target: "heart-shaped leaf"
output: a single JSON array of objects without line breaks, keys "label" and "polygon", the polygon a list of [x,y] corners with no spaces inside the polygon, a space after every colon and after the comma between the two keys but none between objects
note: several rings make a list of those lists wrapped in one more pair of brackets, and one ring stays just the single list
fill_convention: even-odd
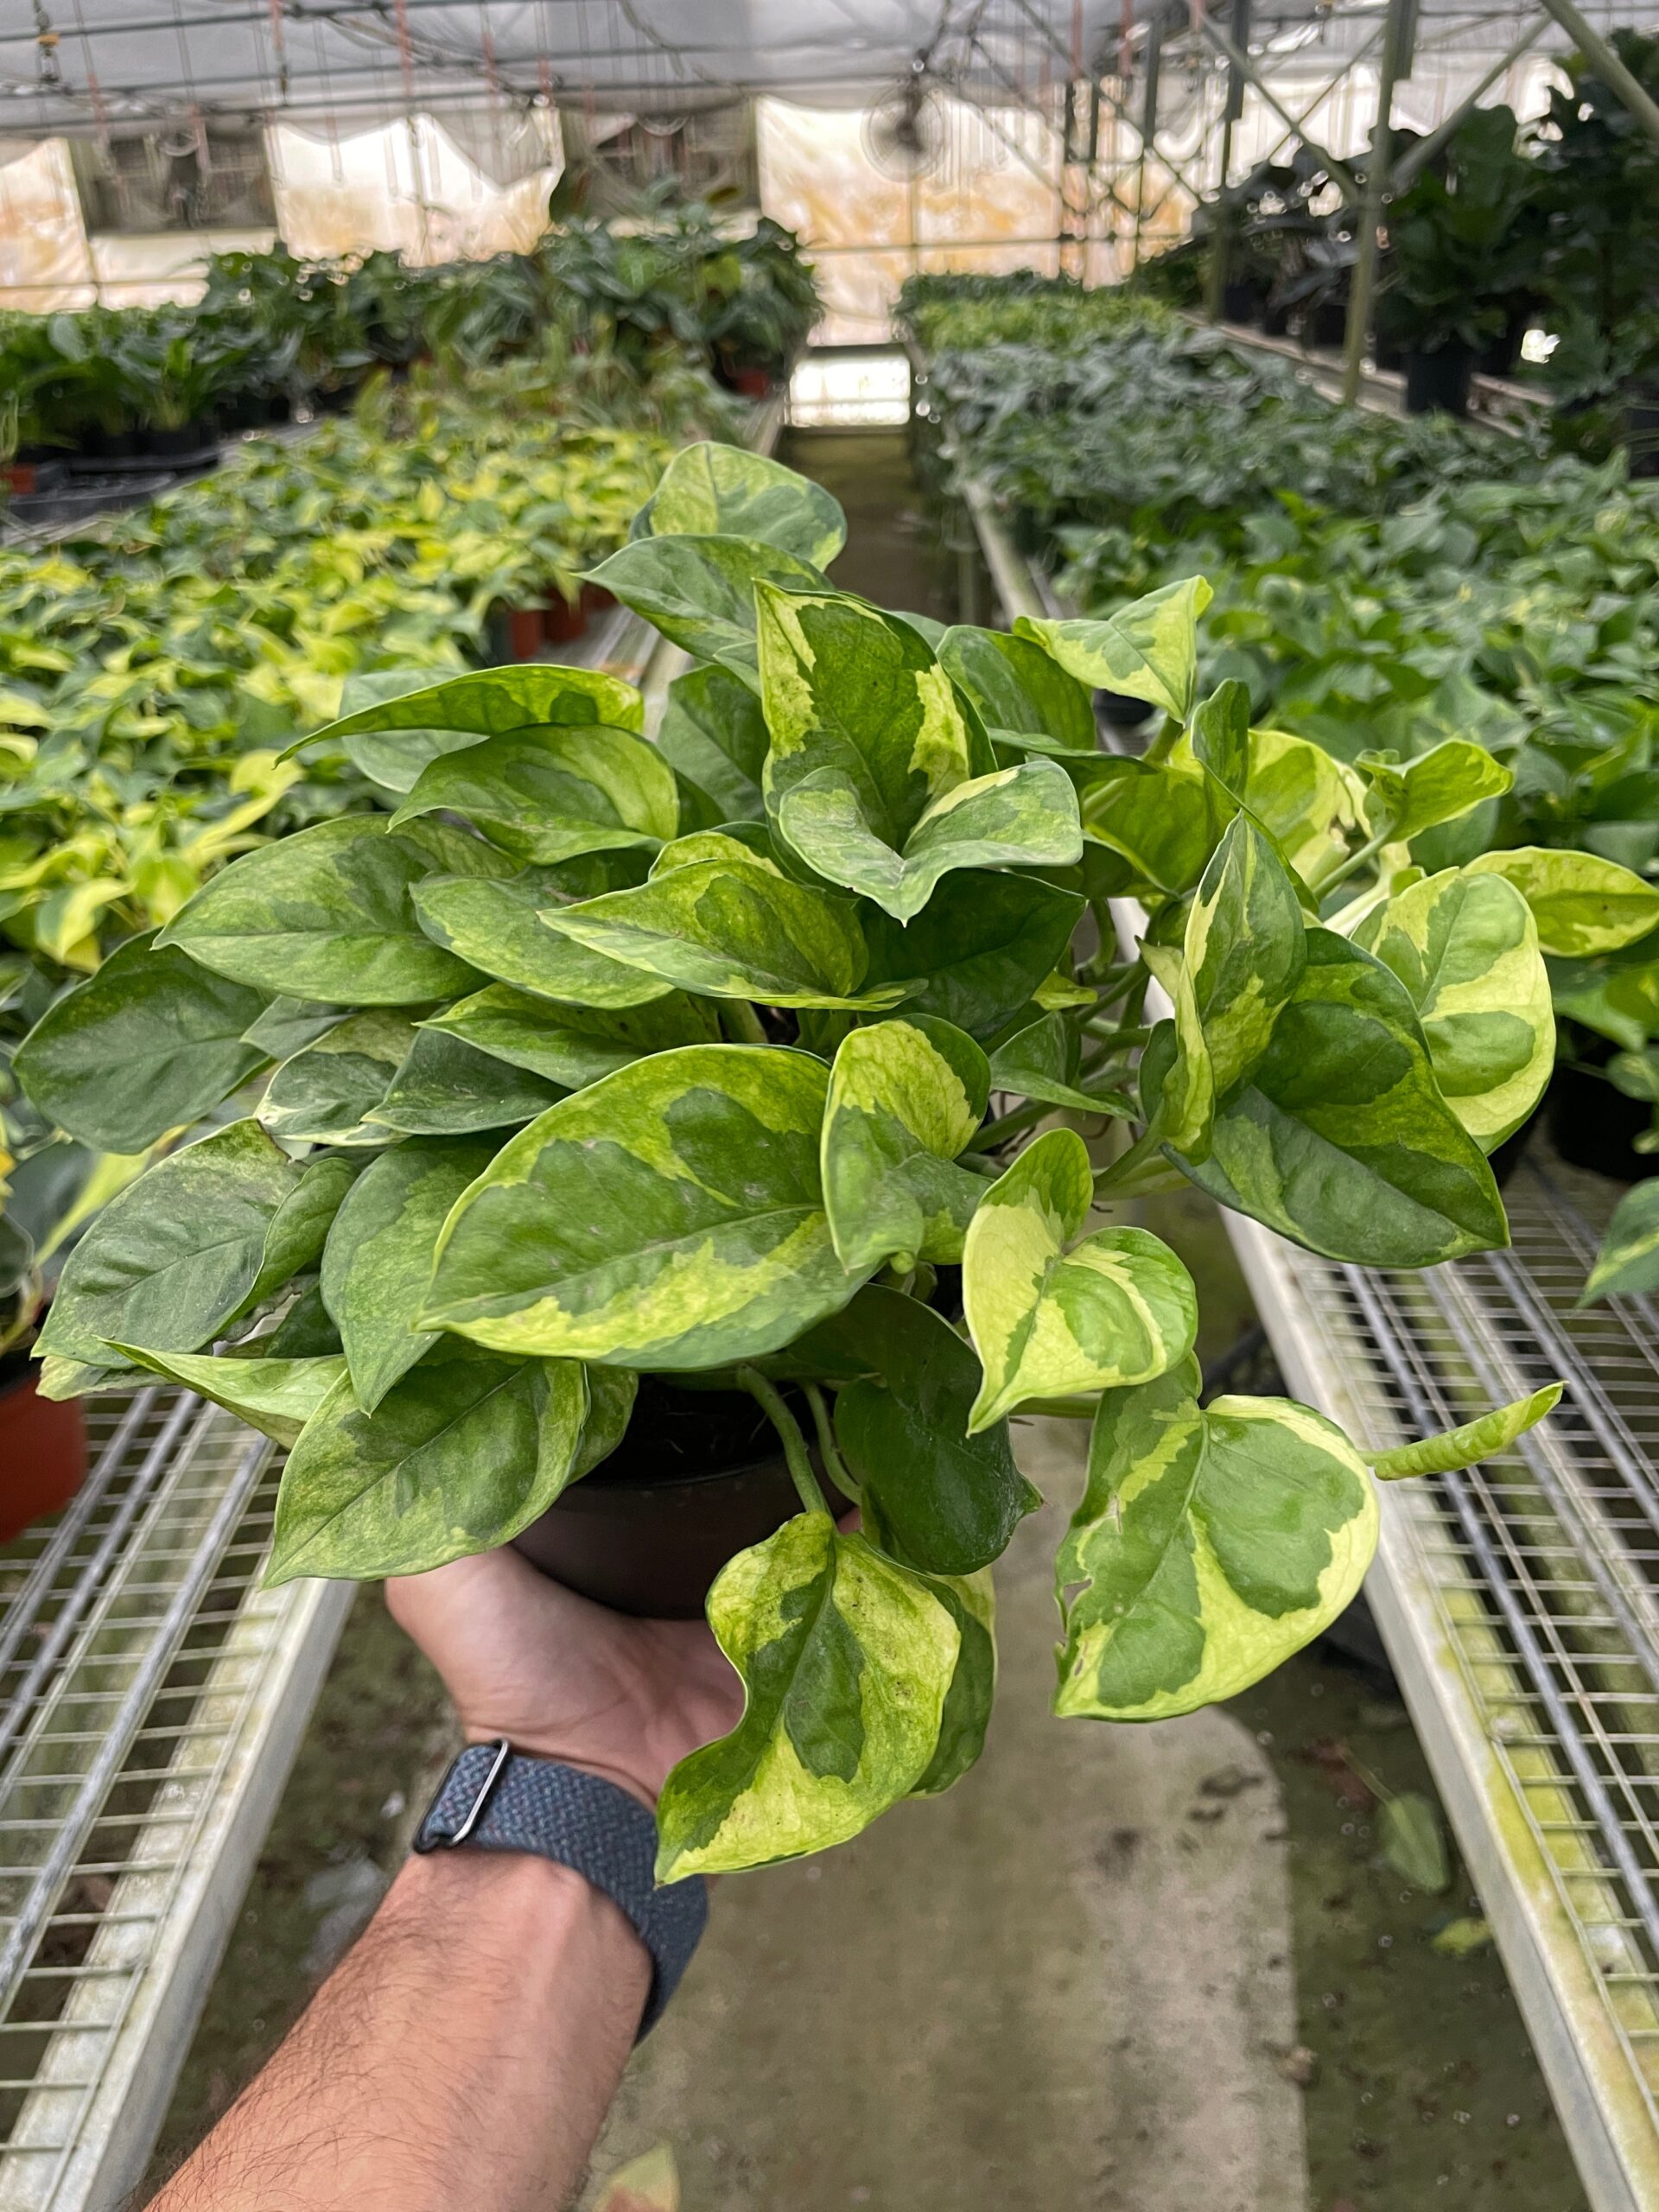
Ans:
[{"label": "heart-shaped leaf", "polygon": [[211,970],[258,990],[356,1007],[404,1004],[454,995],[474,985],[477,973],[423,932],[410,898],[411,888],[430,868],[426,854],[388,831],[383,820],[358,815],[316,825],[241,856],[193,895],[156,941],[176,946]]},{"label": "heart-shaped leaf", "polygon": [[986,1192],[966,1236],[963,1291],[969,1327],[985,1372],[969,1422],[970,1433],[988,1428],[1026,1400],[1116,1389],[1149,1380],[1185,1358],[1197,1333],[1196,1294],[1185,1267],[1160,1239],[1138,1228],[1102,1229],[1066,1249],[1087,1220],[1094,1192],[1087,1147],[1074,1132],[1055,1129],[1037,1139]]},{"label": "heart-shaped leaf", "polygon": [[755,691],[760,689],[755,639],[755,589],[763,582],[790,591],[818,592],[829,588],[820,570],[791,555],[753,540],[716,534],[645,537],[625,545],[593,571],[590,579],[648,620],[663,634],[696,657],[726,667]]},{"label": "heart-shaped leaf", "polygon": [[441,1030],[423,1027],[415,1031],[411,1045],[391,1084],[371,1114],[371,1123],[385,1131],[421,1136],[461,1136],[485,1130],[504,1130],[531,1120],[563,1096],[562,1088],[485,1052]]},{"label": "heart-shaped leaf", "polygon": [[1281,1011],[1294,995],[1306,963],[1306,935],[1296,887],[1263,833],[1243,813],[1230,823],[1202,878],[1185,931],[1182,954],[1219,1101],[1254,1068],[1268,1048]]},{"label": "heart-shaped leaf", "polygon": [[1015,625],[1015,634],[1033,639],[1067,671],[1085,685],[1109,690],[1150,703],[1184,721],[1192,709],[1197,682],[1197,621],[1213,595],[1204,578],[1193,577],[1164,586],[1103,620],[1073,619],[1057,620],[1020,616]]},{"label": "heart-shaped leaf", "polygon": [[118,1346],[132,1362],[219,1405],[286,1448],[293,1446],[308,1421],[346,1372],[346,1362],[339,1355],[308,1357],[242,1357],[158,1351],[136,1346]]},{"label": "heart-shaped leaf", "polygon": [[1094,758],[1098,754],[1098,737],[1090,691],[1031,639],[963,625],[947,631],[937,647],[939,662],[978,711],[994,742],[1029,743],[1033,739],[1058,753]]},{"label": "heart-shaped leaf", "polygon": [[370,1415],[359,1409],[348,1379],[337,1382],[290,1452],[278,1491],[268,1586],[308,1575],[358,1580],[423,1573],[454,1559],[502,1546],[550,1506],[570,1479],[589,1406],[586,1377],[580,1362],[496,1359],[459,1347],[406,1373]]},{"label": "heart-shaped leaf", "polygon": [[905,995],[901,986],[880,986],[861,992],[868,958],[852,903],[785,878],[766,864],[734,859],[697,861],[658,875],[642,887],[543,913],[547,926],[593,951],[654,976],[661,983],[716,997],[745,999],[772,1006],[868,1008],[889,1007]]},{"label": "heart-shaped leaf", "polygon": [[837,1254],[849,1272],[869,1274],[892,1255],[904,1269],[920,1259],[952,1263],[961,1257],[963,1234],[986,1186],[985,1178],[953,1164],[982,1120],[989,1090],[986,1056],[969,1037],[944,1023],[923,1016],[890,1020],[855,1029],[841,1043],[833,1065],[822,1138],[822,1167],[825,1205]]},{"label": "heart-shaped leaf", "polygon": [[652,847],[677,835],[679,800],[671,768],[654,747],[627,732],[591,725],[515,731],[444,755],[429,764],[391,820],[394,830],[415,817],[439,810],[461,815],[505,851],[524,862],[553,864],[588,852],[637,845]]},{"label": "heart-shaped leaf", "polygon": [[897,850],[872,829],[855,781],[837,767],[819,768],[784,791],[775,810],[779,834],[817,874],[868,898],[904,923],[925,908],[943,875],[957,869],[1007,866],[1071,866],[1082,854],[1082,834],[1075,791],[1064,770],[1054,760],[1035,759],[957,784],[927,806]]},{"label": "heart-shaped leaf", "polygon": [[13,1070],[32,1103],[59,1128],[92,1148],[134,1154],[214,1107],[261,1065],[266,1055],[244,1036],[265,1008],[262,995],[208,971],[178,950],[157,948],[148,932],[120,946],[94,975],[59,998],[37,1021],[14,1055]]},{"label": "heart-shaped leaf", "polygon": [[842,550],[846,540],[845,516],[829,492],[771,458],[742,447],[704,442],[684,448],[671,460],[653,495],[633,519],[631,538],[681,534],[721,535],[760,542],[823,569]]},{"label": "heart-shaped leaf", "polygon": [[1082,1113],[1127,1115],[1134,1111],[1129,1099],[1119,1092],[1092,1093],[1083,1090],[1077,1079],[1081,1042],[1075,1024],[1056,1011],[1026,1027],[997,1047],[990,1060],[990,1088]]},{"label": "heart-shaped leaf", "polygon": [[357,1405],[371,1414],[391,1387],[438,1340],[436,1333],[418,1332],[415,1325],[430,1281],[439,1234],[455,1201],[490,1163],[492,1147],[478,1143],[401,1145],[372,1162],[342,1203],[321,1252],[321,1297],[340,1333]]},{"label": "heart-shaped leaf", "polygon": [[967,1429],[980,1377],[974,1353],[944,1318],[915,1298],[873,1286],[860,1294],[858,1324],[874,1332],[878,1374],[844,1387],[837,1395],[835,1420],[836,1436],[861,1488],[870,1535],[885,1552],[928,1573],[969,1575],[1001,1556],[1020,1518],[1041,1502],[1015,1466],[1005,1421],[976,1435]]},{"label": "heart-shaped leaf", "polygon": [[1513,786],[1513,773],[1483,747],[1466,739],[1449,739],[1401,766],[1363,753],[1355,765],[1372,787],[1370,808],[1373,819],[1395,842],[1406,842],[1440,823],[1453,820],[1486,799],[1503,796]]},{"label": "heart-shaped leaf", "polygon": [[664,997],[671,987],[660,978],[605,956],[549,927],[540,917],[563,895],[563,872],[531,868],[504,883],[464,877],[429,878],[415,887],[415,906],[421,925],[431,938],[471,963],[471,968],[522,990],[557,1001],[606,1008],[629,1008]]},{"label": "heart-shaped leaf", "polygon": [[[307,1236],[295,1241],[296,1214],[283,1212],[298,1193],[304,1173],[252,1120],[232,1124],[164,1159],[122,1192],[96,1217],[68,1257],[37,1344],[41,1352],[100,1365],[111,1344],[141,1344],[162,1352],[195,1351],[250,1306],[276,1266],[285,1268],[270,1288],[303,1265]],[[325,1227],[318,1230],[313,1255],[321,1249]]]},{"label": "heart-shaped leaf", "polygon": [[976,871],[946,876],[925,909],[905,926],[875,909],[861,918],[870,955],[869,983],[912,985],[906,1009],[938,1016],[981,1040],[993,1037],[1028,1006],[1064,955],[1085,904],[1080,896],[1034,878]]},{"label": "heart-shaped leaf", "polygon": [[679,775],[707,797],[715,822],[765,819],[762,778],[770,741],[760,704],[752,688],[722,667],[709,665],[693,669],[670,683],[657,741],[662,755]]},{"label": "heart-shaped leaf", "polygon": [[418,1033],[406,1019],[389,1012],[374,1011],[354,1015],[337,1024],[276,1070],[259,1107],[257,1119],[271,1135],[286,1141],[378,1147],[393,1141],[394,1130],[368,1118],[385,1097]]},{"label": "heart-shaped leaf", "polygon": [[1109,1392],[1101,1402],[1091,1436],[1087,1486],[1057,1560],[1057,1587],[1065,1628],[1055,1709],[1060,1715],[1149,1721],[1189,1712],[1243,1691],[1311,1641],[1344,1609],[1357,1592],[1376,1543],[1376,1495],[1364,1465],[1342,1433],[1316,1413],[1287,1400],[1222,1397],[1199,1410],[1196,1363],[1186,1363],[1140,1388]]},{"label": "heart-shaped leaf", "polygon": [[1201,1163],[1183,1160],[1187,1173],[1214,1197],[1318,1252],[1364,1265],[1419,1267],[1507,1243],[1507,1225],[1491,1169],[1440,1090],[1410,1000],[1396,977],[1375,957],[1325,929],[1306,931],[1306,965],[1292,1001],[1281,1012],[1267,1052],[1249,1079],[1215,1114],[1211,1154]]},{"label": "heart-shaped leaf", "polygon": [[1640,1183],[1626,1192],[1616,1208],[1580,1302],[1586,1305],[1606,1296],[1642,1296],[1659,1289],[1659,1178]]},{"label": "heart-shaped leaf", "polygon": [[801,1515],[725,1567],[709,1595],[708,1615],[720,1646],[746,1685],[745,1714],[734,1732],[685,1758],[670,1774],[659,1801],[658,1878],[663,1882],[786,1860],[849,1839],[916,1786],[934,1758],[961,1641],[955,1620],[924,1577],[880,1555],[860,1535],[841,1534],[826,1514]]},{"label": "heart-shaped leaf", "polygon": [[614,1009],[557,1004],[499,983],[429,1017],[422,1027],[443,1032],[497,1058],[574,1091],[633,1061],[681,1045],[718,1041],[718,1022],[713,1007],[675,991],[639,1007]]},{"label": "heart-shaped leaf", "polygon": [[1522,893],[1501,875],[1452,868],[1414,884],[1362,918],[1353,939],[1382,961],[1404,985],[1420,1019],[1440,1090],[1465,1128],[1488,1153],[1520,1126],[1535,1106],[1554,1068],[1555,1031],[1549,979],[1539,949],[1535,925]]},{"label": "heart-shaped leaf", "polygon": [[454,677],[366,703],[289,747],[290,753],[310,745],[350,738],[359,733],[456,732],[483,738],[527,727],[600,723],[638,732],[644,728],[644,701],[637,688],[601,671],[556,664],[537,664],[499,667]]},{"label": "heart-shaped leaf", "polygon": [[1203,776],[1162,763],[1113,757],[1090,771],[1081,799],[1082,821],[1089,836],[1123,856],[1132,870],[1132,884],[1158,900],[1195,887],[1217,844],[1230,811],[1214,786]]},{"label": "heart-shaped leaf", "polygon": [[1551,956],[1583,957],[1619,949],[1637,942],[1659,926],[1659,888],[1617,863],[1585,852],[1532,847],[1482,854],[1469,863],[1471,872],[1500,874],[1519,891],[1533,913],[1541,951]]},{"label": "heart-shaped leaf", "polygon": [[448,1217],[422,1325],[452,1330],[499,1350],[672,1370],[733,1363],[775,1350],[846,1302],[859,1282],[836,1260],[823,1207],[817,1154],[830,1071],[811,1055],[774,1047],[706,1046],[665,1052],[632,1065],[560,1103],[505,1146]]}]

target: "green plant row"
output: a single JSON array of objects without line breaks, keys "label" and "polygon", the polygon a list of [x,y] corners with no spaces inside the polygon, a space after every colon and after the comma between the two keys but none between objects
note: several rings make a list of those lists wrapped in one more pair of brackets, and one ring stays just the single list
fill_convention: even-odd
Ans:
[{"label": "green plant row", "polygon": [[609,345],[636,366],[660,349],[693,348],[711,368],[780,374],[804,342],[821,307],[812,272],[793,234],[766,218],[737,235],[709,205],[658,194],[642,211],[639,228],[609,226],[569,212],[532,252],[423,268],[383,251],[358,260],[308,260],[283,248],[216,255],[209,263],[205,296],[194,305],[0,316],[0,461],[16,450],[77,446],[146,429],[179,430],[218,418],[232,428],[255,426],[289,409],[351,391],[372,372],[431,358],[456,372],[535,351],[547,326],[557,321]]},{"label": "green plant row", "polygon": [[[1198,682],[1199,582],[1166,588],[1107,619],[1020,623],[1014,635],[889,614],[830,582],[844,518],[823,491],[745,451],[702,445],[683,453],[594,579],[696,658],[649,741],[639,694],[605,676],[553,667],[480,671],[371,704],[320,731],[302,753],[404,748],[407,795],[392,816],[323,822],[241,857],[48,1012],[16,1060],[35,1108],[82,1142],[132,1153],[184,1125],[194,1133],[106,1206],[70,1257],[38,1346],[48,1395],[120,1388],[152,1371],[203,1391],[287,1443],[272,1576],[409,1573],[511,1540],[618,1448],[638,1395],[664,1378],[748,1391],[776,1422],[802,1510],[719,1575],[709,1618],[749,1695],[738,1728],[677,1767],[662,1796],[660,1878],[749,1867],[846,1840],[899,1798],[946,1789],[978,1755],[995,1681],[991,1566],[1037,1497],[1018,1469],[1009,1416],[1055,1408],[1091,1420],[1088,1487],[1058,1555],[1060,1715],[1149,1721],[1237,1693],[1322,1630],[1357,1588],[1377,1535],[1374,1480],[1464,1464],[1544,1416],[1554,1389],[1375,1462],[1308,1408],[1271,1397],[1198,1401],[1194,1285],[1174,1252],[1140,1227],[1090,1228],[1096,1198],[1192,1182],[1321,1253],[1408,1268],[1503,1243],[1508,1230],[1486,1154],[1530,1111],[1553,1057],[1543,943],[1620,944],[1659,918],[1659,895],[1634,880],[1612,912],[1596,864],[1520,851],[1389,889],[1378,857],[1505,787],[1506,771],[1467,742],[1343,766],[1312,742],[1251,728],[1244,686]],[[1141,698],[1166,718],[1155,758],[1116,759],[1096,749],[1090,686]],[[1151,920],[1133,957],[1076,957],[1076,925],[1119,891],[1143,899]],[[1055,1109],[1121,1122],[1127,1141],[1097,1162]],[[841,1530],[822,1478],[861,1505],[861,1533]]]},{"label": "green plant row", "polygon": [[[1119,302],[1119,335],[1109,347],[1092,341],[1099,308],[1083,309],[1048,349],[990,342],[952,351],[957,328],[982,334],[994,308],[982,292],[964,302],[959,324],[935,286],[931,383],[963,461],[1016,509],[1028,549],[1052,563],[1067,601],[1101,616],[1137,594],[1205,571],[1217,587],[1202,624],[1206,666],[1245,683],[1254,715],[1350,763],[1378,748],[1408,761],[1450,739],[1474,740],[1504,768],[1507,787],[1397,856],[1401,868],[1469,862],[1487,850],[1528,845],[1585,854],[1649,878],[1659,861],[1659,718],[1650,675],[1659,652],[1659,497],[1616,461],[1595,467],[1441,419],[1403,422],[1333,409],[1275,364]],[[1566,1050],[1639,1099],[1659,1099],[1659,939],[1639,937],[1613,951],[1557,949],[1550,964]],[[1011,327],[1024,327],[1028,303],[1017,295],[1007,304]]]},{"label": "green plant row", "polygon": [[17,1163],[0,1260],[0,1293],[16,1328],[28,1325],[33,1263],[95,1166],[85,1151],[60,1147],[7,1087],[8,1051],[62,985],[134,933],[166,924],[211,871],[273,834],[343,811],[397,803],[396,767],[365,744],[306,779],[283,750],[353,697],[501,657],[492,645],[493,610],[575,595],[579,573],[618,544],[677,443],[737,423],[736,406],[683,353],[659,351],[646,375],[601,345],[579,352],[556,329],[536,353],[449,387],[429,374],[367,394],[356,416],[327,421],[299,443],[251,442],[219,474],[45,555],[0,550],[0,1148]]}]

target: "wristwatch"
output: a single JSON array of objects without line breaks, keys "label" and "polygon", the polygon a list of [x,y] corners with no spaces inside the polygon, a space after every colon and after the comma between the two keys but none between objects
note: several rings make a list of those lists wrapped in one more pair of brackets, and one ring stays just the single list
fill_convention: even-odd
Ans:
[{"label": "wristwatch", "polygon": [[519,1753],[504,1738],[466,1748],[453,1761],[416,1831],[412,1848],[422,1855],[448,1847],[535,1853],[571,1868],[613,1901],[634,1927],[653,1962],[653,1982],[638,2035],[642,2039],[661,2016],[702,1936],[708,1914],[706,1883],[697,1875],[664,1887],[655,1884],[656,1823],[652,1815],[624,1789],[585,1770]]}]

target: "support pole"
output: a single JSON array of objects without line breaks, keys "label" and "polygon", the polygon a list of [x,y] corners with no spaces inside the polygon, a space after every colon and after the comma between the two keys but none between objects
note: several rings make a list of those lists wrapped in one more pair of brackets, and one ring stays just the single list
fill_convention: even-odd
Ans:
[{"label": "support pole", "polygon": [[1206,273],[1205,316],[1212,325],[1222,320],[1230,240],[1230,212],[1227,205],[1234,127],[1243,112],[1244,82],[1237,60],[1247,48],[1249,33],[1249,0],[1231,0],[1233,59],[1229,61],[1227,89],[1224,110],[1219,173],[1215,202],[1216,225]]},{"label": "support pole", "polygon": [[1139,267],[1145,211],[1148,152],[1155,141],[1160,84],[1161,60],[1166,19],[1162,8],[1156,9],[1149,22],[1146,60],[1146,79],[1143,89],[1134,219],[1132,267]]},{"label": "support pole", "polygon": [[1632,112],[1649,137],[1659,143],[1659,105],[1594,27],[1589,22],[1572,0],[1543,0],[1543,4]]},{"label": "support pole", "polygon": [[1421,171],[1440,154],[1485,94],[1533,46],[1544,19],[1541,15],[1533,19],[1511,47],[1502,54],[1468,95],[1438,124],[1433,132],[1408,150],[1393,169],[1390,188],[1395,194],[1404,190]]},{"label": "support pole", "polygon": [[1357,397],[1376,277],[1379,229],[1389,175],[1394,92],[1409,24],[1412,0],[1389,0],[1379,74],[1378,101],[1364,182],[1356,264],[1353,271],[1345,334],[1345,352],[1341,397],[1344,404],[1352,404]]},{"label": "support pole", "polygon": [[1205,17],[1202,26],[1205,35],[1256,92],[1268,108],[1280,118],[1293,137],[1299,137],[1342,187],[1351,199],[1358,200],[1361,188],[1352,172],[1326,149],[1304,134],[1301,123],[1281,102],[1245,54],[1212,17]]}]

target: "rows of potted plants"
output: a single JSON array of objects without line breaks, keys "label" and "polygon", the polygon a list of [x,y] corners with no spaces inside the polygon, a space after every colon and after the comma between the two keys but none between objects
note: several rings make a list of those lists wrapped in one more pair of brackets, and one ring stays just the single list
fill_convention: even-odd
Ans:
[{"label": "rows of potted plants", "polygon": [[[271,1574],[378,1577],[515,1541],[577,1588],[643,1611],[707,1615],[748,1694],[740,1725],[671,1775],[659,1808],[661,1879],[753,1866],[845,1841],[897,1801],[947,1789],[977,1758],[995,1687],[993,1564],[1038,1498],[1020,1469],[1011,1416],[1045,1410],[1090,1421],[1088,1484],[1058,1557],[1060,1715],[1139,1721],[1185,1713],[1249,1686],[1321,1630],[1352,1596],[1376,1540],[1376,1481],[1465,1464],[1545,1415],[1556,1389],[1378,1459],[1308,1409],[1276,1398],[1198,1398],[1194,1285],[1174,1252],[1140,1227],[1088,1225],[1096,1198],[1192,1182],[1323,1253],[1406,1268],[1503,1243],[1506,1220],[1488,1156],[1531,1111],[1553,1056],[1544,944],[1624,944],[1659,911],[1612,912],[1575,856],[1514,851],[1397,881],[1386,855],[1507,787],[1507,771],[1467,741],[1342,766],[1312,741],[1252,727],[1244,685],[1200,678],[1201,582],[1169,585],[1109,617],[1020,623],[1014,635],[887,613],[830,582],[844,519],[825,493],[750,453],[704,444],[682,453],[594,580],[694,656],[652,741],[639,693],[604,675],[554,666],[481,671],[369,702],[299,745],[300,760],[402,757],[396,811],[317,822],[241,856],[44,1013],[16,1059],[35,1109],[84,1144],[168,1149],[99,1214],[70,1257],[38,1348],[52,1402],[161,1374],[231,1408],[287,1445]],[[1090,692],[1103,684],[1146,703],[1161,733],[1138,760],[1099,751]],[[1132,954],[1078,925],[1123,892],[1151,917]],[[1094,1155],[1065,1116],[1122,1129]]]},{"label": "rows of potted plants", "polygon": [[815,279],[793,234],[766,218],[747,229],[728,223],[709,205],[658,191],[625,224],[592,221],[569,207],[533,252],[432,267],[416,267],[385,251],[352,260],[307,260],[283,247],[214,256],[201,300],[193,305],[0,316],[0,459],[16,489],[30,490],[40,466],[62,455],[99,468],[137,461],[179,463],[201,458],[222,431],[257,428],[303,408],[327,410],[346,402],[376,370],[404,371],[423,359],[461,372],[537,353],[548,326],[560,323],[641,368],[658,353],[692,351],[725,383],[754,397],[787,368],[820,312]]},{"label": "rows of potted plants", "polygon": [[301,445],[251,442],[226,469],[48,555],[0,550],[0,1144],[10,1187],[0,1228],[0,1350],[24,1340],[65,1235],[130,1166],[61,1140],[16,1093],[10,1051],[58,992],[135,934],[165,925],[212,872],[282,831],[397,801],[407,745],[391,759],[367,737],[307,777],[284,747],[348,702],[540,648],[547,624],[568,638],[580,621],[582,571],[618,544],[675,447],[714,428],[733,429],[743,411],[689,355],[659,353],[647,373],[596,345],[550,332],[537,353],[473,376],[460,391],[428,372],[368,391],[355,415],[327,423]]},{"label": "rows of potted plants", "polygon": [[[1659,861],[1659,774],[1650,672],[1659,654],[1659,499],[1617,459],[1596,467],[1446,421],[1407,423],[1334,410],[1278,369],[1208,334],[1122,323],[1109,349],[1077,336],[1049,354],[982,343],[992,307],[982,290],[963,310],[978,351],[953,353],[949,303],[937,282],[930,301],[931,385],[959,455],[1013,507],[1028,549],[1050,565],[1065,601],[1102,620],[1136,595],[1205,572],[1217,586],[1201,624],[1207,667],[1244,683],[1254,715],[1350,766],[1382,749],[1408,762],[1451,739],[1476,741],[1506,779],[1452,827],[1427,832],[1398,862],[1432,869],[1516,847],[1579,855],[1605,869],[1608,899],[1639,898]],[[1642,931],[1616,948],[1562,943],[1548,949],[1562,1053],[1552,1124],[1569,1156],[1626,1176],[1643,1172],[1659,1056],[1659,938]]]},{"label": "rows of potted plants", "polygon": [[[1523,126],[1508,106],[1478,109],[1389,201],[1374,338],[1380,363],[1408,370],[1408,404],[1415,411],[1465,412],[1471,370],[1507,377],[1516,369],[1522,332],[1535,320],[1554,341],[1547,362],[1529,372],[1556,401],[1563,442],[1595,454],[1624,437],[1641,466],[1659,456],[1659,151],[1618,92],[1584,54],[1569,54],[1544,115]],[[1311,343],[1341,344],[1357,224],[1353,196],[1315,149],[1301,147],[1289,162],[1265,163],[1196,213],[1192,238],[1136,272],[1139,285],[1188,308],[1204,298],[1204,270],[1219,230],[1225,261],[1227,318],[1281,333],[1294,318]],[[1659,93],[1659,35],[1627,27],[1610,34],[1618,57],[1651,95]],[[1395,162],[1409,156],[1416,134],[1395,132]],[[1363,152],[1347,165],[1351,179],[1363,176]]]}]

